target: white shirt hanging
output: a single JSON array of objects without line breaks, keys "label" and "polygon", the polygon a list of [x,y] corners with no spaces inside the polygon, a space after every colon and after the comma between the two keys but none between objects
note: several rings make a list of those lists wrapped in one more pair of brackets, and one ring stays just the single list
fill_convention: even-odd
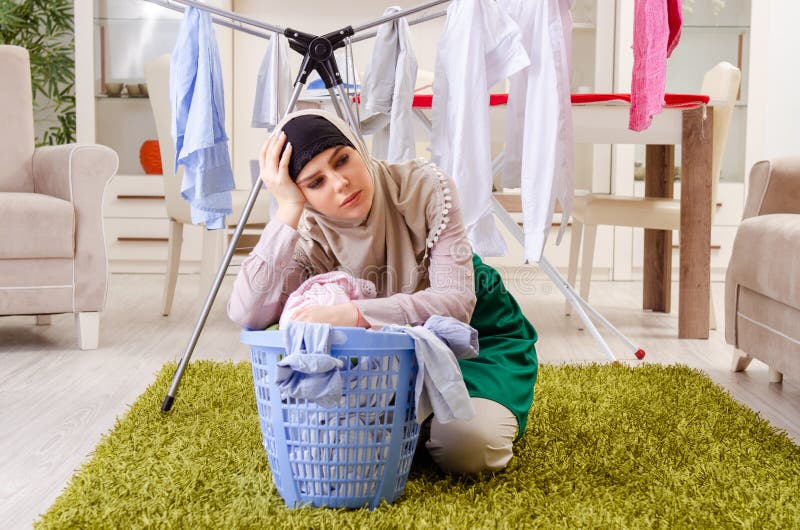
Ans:
[{"label": "white shirt hanging", "polygon": [[272,34],[265,54],[262,60],[258,73],[256,91],[251,123],[251,127],[273,129],[283,116],[291,97],[292,89],[292,82],[287,53],[288,43],[283,35],[277,34]]},{"label": "white shirt hanging", "polygon": [[532,59],[530,66],[510,78],[506,125],[506,139],[503,184],[508,187],[521,187],[525,241],[525,259],[529,262],[539,262],[550,228],[557,199],[562,208],[562,221],[558,239],[560,243],[572,207],[574,188],[574,151],[570,91],[570,69],[572,21],[570,11],[573,0],[497,0],[500,5],[520,26],[525,47]]},{"label": "white shirt hanging", "polygon": [[489,122],[489,90],[494,84],[526,67],[530,63],[522,43],[518,26],[494,1],[478,0],[454,0],[448,8],[445,27],[438,46],[433,92],[431,153],[433,161],[454,179],[459,192],[466,230],[475,252],[482,256],[503,256],[508,248],[495,226],[492,211],[492,179]]},{"label": "white shirt hanging", "polygon": [[[376,35],[372,58],[365,76],[361,91],[366,116],[362,122],[362,133],[373,134],[372,145],[372,153],[375,158],[392,162],[406,161],[416,158],[412,108],[417,69],[417,60],[411,44],[411,36],[408,23],[405,17],[380,25]],[[400,11],[400,7],[390,7],[384,12],[384,16]]]}]

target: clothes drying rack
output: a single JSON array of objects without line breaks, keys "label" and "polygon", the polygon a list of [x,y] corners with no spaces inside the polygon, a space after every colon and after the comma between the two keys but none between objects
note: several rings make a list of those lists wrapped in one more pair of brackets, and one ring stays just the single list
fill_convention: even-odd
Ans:
[{"label": "clothes drying rack", "polygon": [[[436,0],[380,17],[357,26],[347,26],[322,35],[313,35],[290,28],[285,28],[269,24],[193,0],[145,0],[163,7],[182,12],[188,7],[194,7],[209,13],[213,23],[268,40],[274,34],[283,34],[288,40],[291,49],[301,54],[303,58],[284,117],[292,112],[311,72],[315,70],[324,83],[337,114],[348,122],[353,129],[360,134],[360,126],[355,117],[333,52],[349,44],[374,37],[376,32],[356,35],[391,21],[425,11],[451,0]],[[254,184],[203,306],[188,344],[174,375],[171,385],[162,403],[161,409],[164,413],[171,409],[181,381],[206,322],[238,243],[263,184],[259,178]],[[543,255],[538,264],[570,303],[608,359],[615,363],[617,359],[591,320],[590,315],[623,342],[638,359],[644,358],[644,352],[577,294],[574,289],[546,259]],[[524,245],[523,231],[495,198],[494,203],[494,213],[516,239]],[[408,22],[413,25],[446,15],[446,10],[434,13],[422,15]],[[417,116],[430,131],[430,122],[423,113],[417,112]],[[502,158],[493,160],[493,170],[499,168]]]}]

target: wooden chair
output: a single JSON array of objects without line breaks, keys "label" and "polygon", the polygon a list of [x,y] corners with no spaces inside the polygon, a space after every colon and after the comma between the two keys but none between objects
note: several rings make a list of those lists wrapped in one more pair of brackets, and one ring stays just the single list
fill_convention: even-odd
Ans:
[{"label": "wooden chair", "polygon": [[[576,280],[578,259],[583,240],[580,289],[580,296],[588,301],[593,262],[597,225],[627,226],[658,230],[678,230],[680,226],[680,200],[671,198],[629,197],[604,194],[576,195],[572,213],[573,220],[568,275],[568,282],[574,286]],[[714,105],[713,126],[712,207],[716,201],[721,165],[732,113],[739,89],[741,74],[739,69],[726,62],[720,62],[705,74],[700,93],[709,96]],[[716,328],[712,300],[709,318],[710,329]],[[566,314],[570,315],[571,305],[566,303]]]}]

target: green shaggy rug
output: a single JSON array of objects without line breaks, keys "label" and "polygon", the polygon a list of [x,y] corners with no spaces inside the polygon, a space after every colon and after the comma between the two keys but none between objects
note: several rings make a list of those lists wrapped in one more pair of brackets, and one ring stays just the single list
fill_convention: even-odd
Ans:
[{"label": "green shaggy rug", "polygon": [[515,447],[515,457],[506,471],[480,477],[457,477],[440,474],[428,463],[417,461],[401,499],[373,510],[287,509],[273,486],[260,433],[249,364],[198,362],[191,364],[172,413],[161,414],[160,406],[176,365],[166,365],[153,383],[97,447],[92,458],[74,477],[52,507],[37,523],[36,528],[372,528],[627,528],[800,528],[800,448],[748,409],[740,405],[699,372],[680,366],[615,367],[608,365],[542,367],[527,432]]}]

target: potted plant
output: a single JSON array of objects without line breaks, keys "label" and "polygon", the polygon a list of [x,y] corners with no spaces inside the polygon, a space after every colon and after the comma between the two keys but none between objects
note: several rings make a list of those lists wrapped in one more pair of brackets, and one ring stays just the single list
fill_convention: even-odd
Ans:
[{"label": "potted plant", "polygon": [[73,0],[0,0],[0,43],[21,46],[28,50],[30,59],[37,145],[70,143],[74,141],[76,128],[74,80],[75,81],[74,59]]}]

